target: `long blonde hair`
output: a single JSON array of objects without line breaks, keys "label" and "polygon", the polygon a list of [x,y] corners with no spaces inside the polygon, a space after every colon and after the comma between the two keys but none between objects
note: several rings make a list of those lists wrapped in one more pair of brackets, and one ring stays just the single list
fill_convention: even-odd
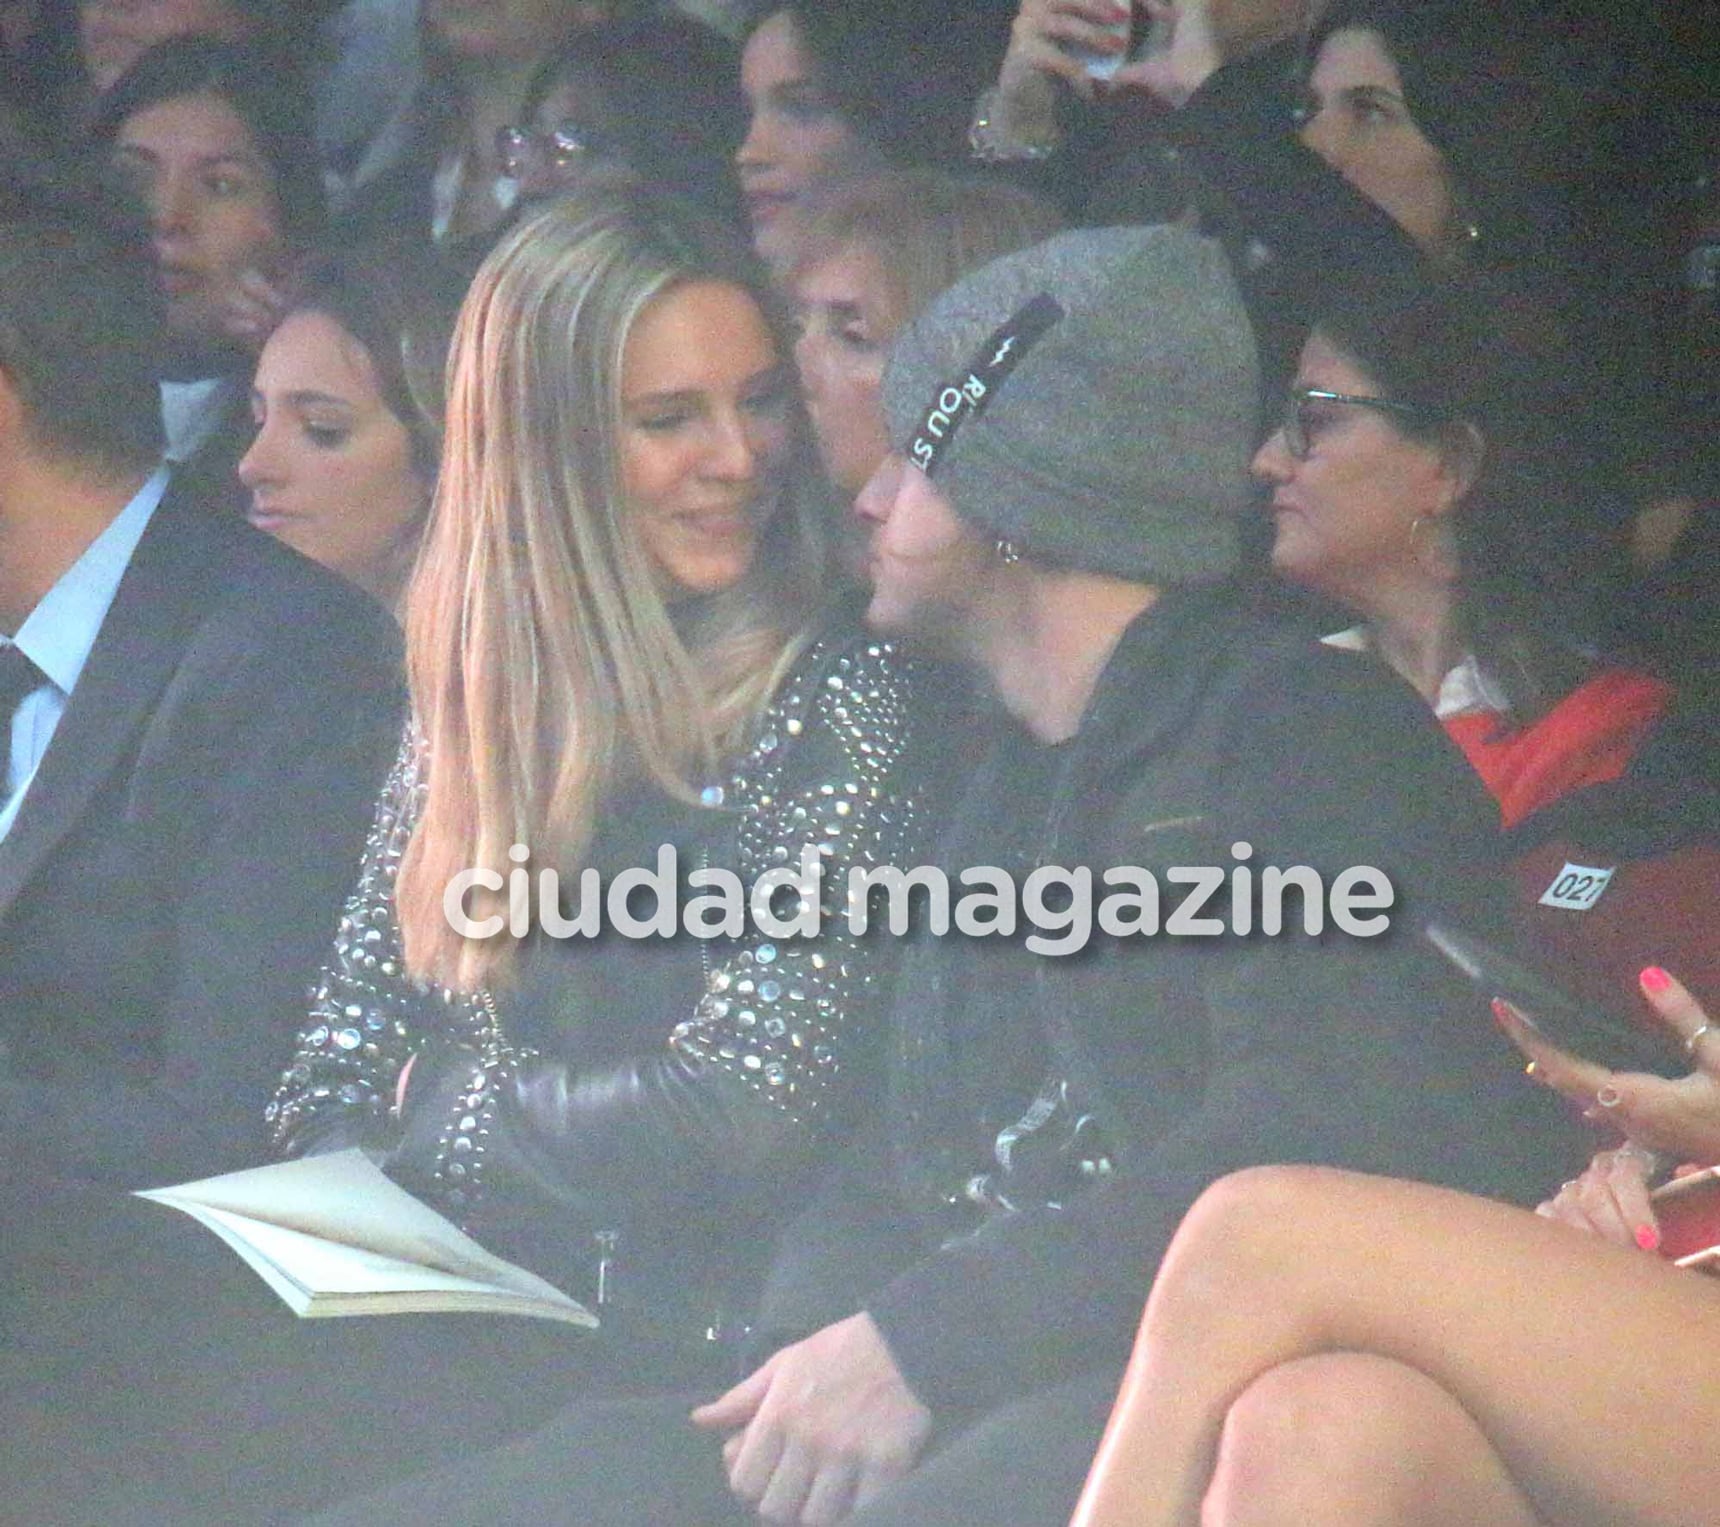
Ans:
[{"label": "long blonde hair", "polygon": [[410,972],[466,990],[509,983],[517,954],[513,939],[465,939],[444,917],[444,890],[456,872],[477,867],[508,874],[510,845],[527,845],[534,867],[557,867],[566,881],[589,851],[599,800],[621,774],[649,777],[672,795],[691,801],[724,760],[738,753],[807,634],[823,577],[824,534],[792,479],[741,586],[712,598],[677,627],[623,498],[618,445],[622,355],[633,324],[652,299],[679,283],[712,279],[742,286],[774,318],[769,292],[748,251],[696,214],[644,191],[614,189],[558,201],[511,232],[485,260],[462,307],[449,356],[446,445],[424,547],[407,596],[405,624],[410,697],[428,760],[428,794],[400,870],[395,899]]}]

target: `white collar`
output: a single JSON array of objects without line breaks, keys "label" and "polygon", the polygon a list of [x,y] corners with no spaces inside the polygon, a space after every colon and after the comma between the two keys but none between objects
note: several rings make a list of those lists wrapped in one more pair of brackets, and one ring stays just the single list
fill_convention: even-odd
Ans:
[{"label": "white collar", "polygon": [[[1493,714],[1505,713],[1510,708],[1503,692],[1480,668],[1473,653],[1466,655],[1443,676],[1433,704],[1435,717],[1442,721],[1466,714],[1481,712]],[[1366,626],[1358,625],[1321,637],[1322,643],[1336,649],[1357,652],[1372,652],[1375,646]]]},{"label": "white collar", "polygon": [[164,464],[158,467],[121,511],[47,591],[20,626],[13,641],[63,694],[69,695],[77,683],[138,544],[166,489],[169,468]]}]

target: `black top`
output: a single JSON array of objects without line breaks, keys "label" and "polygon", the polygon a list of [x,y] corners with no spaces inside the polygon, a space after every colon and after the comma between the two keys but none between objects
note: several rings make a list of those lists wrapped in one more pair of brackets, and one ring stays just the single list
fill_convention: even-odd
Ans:
[{"label": "black top", "polygon": [[[777,1332],[845,1312],[832,1304],[857,1290],[917,1395],[937,1412],[983,1407],[1085,1368],[1123,1361],[1156,1263],[1183,1212],[1208,1182],[1243,1165],[1319,1161],[1528,1197],[1561,1174],[1574,1137],[1560,1108],[1521,1080],[1520,1066],[1473,997],[1421,946],[1413,925],[1436,907],[1484,919],[1496,838],[1492,803],[1413,693],[1379,667],[1242,617],[1227,591],[1170,591],[1128,630],[1106,669],[1078,735],[1049,756],[1046,788],[1005,811],[964,812],[943,852],[950,861],[985,862],[1025,841],[1040,864],[1146,867],[1170,894],[1169,868],[1234,865],[1232,843],[1251,843],[1253,867],[1311,865],[1325,878],[1364,863],[1386,871],[1398,892],[1388,935],[1095,939],[1084,955],[1034,958],[1029,969],[956,937],[926,942],[904,965],[895,1020],[891,1129],[788,1246],[768,1317]],[[1041,1074],[987,1058],[996,1088],[979,1103],[971,1053],[1043,1058]],[[1028,1116],[1037,1084],[1041,1106],[1008,1141],[1010,1164],[979,1147],[988,1127]],[[1022,739],[1006,729],[982,775],[1004,782]],[[870,1262],[856,1268],[844,1221],[869,1225]]]}]

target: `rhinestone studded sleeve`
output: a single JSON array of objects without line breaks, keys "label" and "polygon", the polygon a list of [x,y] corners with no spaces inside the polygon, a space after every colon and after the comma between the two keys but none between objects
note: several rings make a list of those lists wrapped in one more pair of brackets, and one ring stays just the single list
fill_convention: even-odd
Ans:
[{"label": "rhinestone studded sleeve", "polygon": [[394,909],[394,886],[400,862],[423,801],[422,755],[410,728],[379,798],[356,885],[344,907],[331,959],[312,988],[308,1020],[299,1035],[293,1059],[265,1113],[276,1153],[296,1155],[313,1146],[361,1144],[382,1137],[399,1069],[430,1034],[481,1047],[488,1036],[489,1017],[480,1003],[439,988],[432,992],[406,978]]},{"label": "rhinestone studded sleeve", "polygon": [[692,1014],[673,1029],[670,1044],[681,1056],[733,1073],[798,1122],[811,1124],[836,1089],[846,1059],[884,978],[881,945],[852,936],[846,921],[846,890],[850,868],[907,864],[920,836],[919,808],[895,768],[906,741],[908,705],[902,661],[887,644],[862,638],[814,645],[772,704],[755,745],[723,789],[723,805],[739,809],[738,858],[742,881],[749,886],[766,870],[800,865],[803,846],[814,846],[824,860],[819,938],[776,940],[759,937],[711,946],[706,988]]}]

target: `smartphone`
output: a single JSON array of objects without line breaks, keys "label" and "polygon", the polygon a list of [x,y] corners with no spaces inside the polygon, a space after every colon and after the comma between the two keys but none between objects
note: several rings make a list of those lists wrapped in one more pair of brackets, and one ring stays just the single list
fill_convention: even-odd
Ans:
[{"label": "smartphone", "polygon": [[1502,997],[1520,1012],[1528,1025],[1560,1047],[1615,1070],[1644,1071],[1667,1077],[1681,1076],[1689,1070],[1687,1059],[1673,1049],[1670,1038],[1663,1044],[1652,1034],[1632,1026],[1628,1021],[1580,1003],[1539,972],[1470,935],[1441,922],[1429,922],[1422,931],[1428,942],[1463,972],[1486,998]]},{"label": "smartphone", "polygon": [[1693,1174],[1671,1180],[1649,1195],[1661,1233],[1660,1255],[1680,1265],[1720,1275],[1720,1167],[1710,1167]]},{"label": "smartphone", "polygon": [[1128,59],[1132,35],[1132,17],[1126,17],[1103,29],[1122,40],[1124,46],[1114,52],[1103,52],[1080,48],[1068,48],[1069,56],[1082,64],[1085,74],[1096,80],[1109,80]]},{"label": "smartphone", "polygon": [[1154,17],[1144,32],[1137,33],[1132,16],[1115,23],[1108,29],[1124,41],[1124,47],[1116,52],[1097,53],[1084,49],[1071,49],[1071,56],[1082,62],[1087,76],[1097,80],[1110,80],[1123,64],[1137,62],[1169,47],[1174,28],[1174,20],[1164,17]]}]

